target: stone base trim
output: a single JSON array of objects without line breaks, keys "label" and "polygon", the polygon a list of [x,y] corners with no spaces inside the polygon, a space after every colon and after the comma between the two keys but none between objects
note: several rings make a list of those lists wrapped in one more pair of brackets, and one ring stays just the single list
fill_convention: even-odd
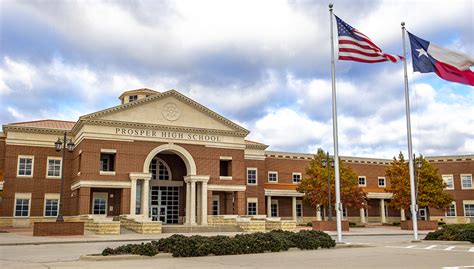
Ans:
[{"label": "stone base trim", "polygon": [[33,228],[33,236],[65,236],[84,235],[84,222],[35,222]]},{"label": "stone base trim", "polygon": [[[437,230],[438,228],[438,222],[436,221],[428,221],[418,220],[417,223],[418,230]],[[412,220],[408,220],[406,221],[402,221],[401,224],[401,229],[404,230],[413,230],[413,224]]]},{"label": "stone base trim", "polygon": [[[312,228],[313,230],[324,231],[337,231],[337,225],[335,220],[333,221],[313,221],[312,224]],[[342,227],[342,231],[349,231],[349,222],[345,220],[342,220],[341,223]]]},{"label": "stone base trim", "polygon": [[296,229],[296,221],[292,220],[275,220],[270,218],[265,221],[265,230],[267,231],[276,230],[293,231],[293,233]]},{"label": "stone base trim", "polygon": [[141,234],[161,234],[162,232],[162,223],[159,221],[153,221],[147,218],[143,218],[142,216],[121,216],[120,221],[120,225],[125,228]]}]

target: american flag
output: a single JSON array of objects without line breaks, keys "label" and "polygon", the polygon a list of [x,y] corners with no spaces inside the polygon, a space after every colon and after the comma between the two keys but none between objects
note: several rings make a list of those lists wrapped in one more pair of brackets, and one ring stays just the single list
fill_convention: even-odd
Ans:
[{"label": "american flag", "polygon": [[341,60],[347,60],[368,63],[373,63],[390,61],[395,63],[404,59],[402,56],[390,54],[386,54],[366,36],[336,16],[338,30],[339,58]]}]

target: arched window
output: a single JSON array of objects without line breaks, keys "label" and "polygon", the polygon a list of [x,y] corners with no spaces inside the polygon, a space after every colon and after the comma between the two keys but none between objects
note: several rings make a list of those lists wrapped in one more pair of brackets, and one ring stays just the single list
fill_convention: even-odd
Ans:
[{"label": "arched window", "polygon": [[152,174],[152,179],[154,180],[158,179],[159,180],[171,180],[171,172],[169,166],[161,159],[157,157],[154,157],[151,162],[150,165],[150,171]]}]

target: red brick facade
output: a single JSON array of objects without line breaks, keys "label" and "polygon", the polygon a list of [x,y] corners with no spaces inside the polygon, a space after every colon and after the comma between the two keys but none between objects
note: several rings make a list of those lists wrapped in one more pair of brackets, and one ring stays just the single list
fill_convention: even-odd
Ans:
[{"label": "red brick facade", "polygon": [[[245,145],[224,147],[182,141],[170,143],[189,153],[196,167],[196,174],[210,177],[207,184],[213,187],[207,191],[207,208],[208,216],[212,214],[213,195],[219,195],[219,215],[247,215],[247,200],[257,201],[257,215],[267,215],[267,197],[278,201],[278,217],[291,218],[295,216],[292,196],[296,197],[298,205],[303,198],[294,191],[298,183],[293,182],[293,173],[300,173],[305,178],[305,172],[311,160],[311,155],[264,151],[265,145],[247,141]],[[92,214],[94,204],[93,197],[94,193],[106,193],[107,199],[106,215],[112,217],[131,213],[131,174],[150,172],[144,167],[151,151],[169,142],[148,139],[116,140],[95,138],[79,139],[72,153],[66,153],[64,177],[66,186],[63,201],[65,216]],[[50,147],[40,143],[28,145],[16,143],[7,143],[9,133],[4,131],[4,137],[0,136],[0,174],[4,170],[3,195],[0,205],[0,217],[9,218],[14,217],[15,194],[31,194],[29,217],[41,217],[45,215],[45,194],[56,194],[60,193],[60,179],[47,177],[47,157],[60,157],[53,147],[54,139],[50,140]],[[439,175],[454,175],[454,190],[448,190],[455,198],[457,216],[464,216],[464,201],[474,201],[474,189],[461,189],[461,174],[474,174],[474,161],[470,155],[461,157],[426,158],[439,169]],[[384,189],[391,184],[385,178],[385,186],[379,186],[378,179],[385,176],[385,169],[390,161],[366,158],[344,157],[343,161],[359,175],[366,178],[365,192],[377,194],[385,193]],[[175,152],[163,151],[156,155],[168,165],[174,185],[179,187],[179,216],[184,218],[186,203],[186,186],[182,181],[190,172],[187,167],[187,161]],[[29,177],[18,177],[18,160],[21,155],[34,156],[33,176]],[[114,173],[100,173],[100,157],[103,150],[112,150],[115,154]],[[368,221],[373,221],[381,217],[381,199],[369,197],[367,215]],[[43,129],[35,132],[44,133],[52,132],[58,136],[63,131],[68,131],[70,136],[74,136],[72,129],[75,123],[61,123],[65,129]],[[229,177],[223,179],[220,175],[220,163],[223,158],[231,161]],[[302,209],[302,218],[316,218],[316,209],[304,203]],[[400,211],[386,206],[386,221],[390,222],[400,217]],[[257,169],[257,184],[247,184],[247,172],[249,168]],[[347,218],[359,218],[361,214],[359,208],[347,208]],[[261,152],[261,157],[247,157],[247,149],[253,149]],[[278,172],[277,182],[268,182],[268,171]],[[431,216],[444,217],[446,212],[432,209]],[[28,129],[17,131],[29,134]],[[218,190],[220,186],[226,186],[226,190]],[[388,204],[390,198],[386,198],[382,201]],[[28,127],[28,123],[20,125]]]}]

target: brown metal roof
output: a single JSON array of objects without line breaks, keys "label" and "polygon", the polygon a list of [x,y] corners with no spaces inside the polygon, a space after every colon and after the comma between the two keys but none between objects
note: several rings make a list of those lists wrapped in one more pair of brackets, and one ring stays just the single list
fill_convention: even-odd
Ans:
[{"label": "brown metal roof", "polygon": [[67,121],[57,120],[45,119],[47,120],[42,120],[23,122],[11,123],[8,125],[19,126],[31,127],[46,128],[57,129],[68,130],[72,129],[76,122],[72,121]]}]

